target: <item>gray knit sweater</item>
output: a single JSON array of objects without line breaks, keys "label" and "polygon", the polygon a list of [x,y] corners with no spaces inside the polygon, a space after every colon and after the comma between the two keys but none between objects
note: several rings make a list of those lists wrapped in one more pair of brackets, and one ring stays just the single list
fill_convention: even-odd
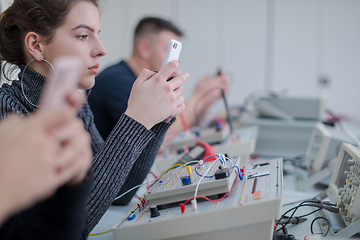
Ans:
[{"label": "gray knit sweater", "polygon": [[[102,139],[94,123],[93,115],[87,102],[79,112],[78,117],[83,120],[85,127],[91,136],[94,156],[91,170],[93,174],[93,183],[87,200],[88,218],[89,223],[88,232],[92,230],[107,210],[115,197],[120,192],[124,192],[132,187],[141,183],[145,178],[151,167],[162,142],[166,131],[174,120],[169,123],[162,122],[154,126],[151,130],[147,130],[144,126],[133,119],[124,114],[120,118],[117,124],[106,141]],[[27,68],[23,77],[23,85],[25,94],[28,100],[26,100],[22,91],[20,81],[15,81],[10,85],[4,84],[0,89],[0,118],[4,117],[10,113],[15,111],[25,116],[36,110],[28,101],[34,104],[38,103],[46,78],[31,69]],[[124,203],[129,202],[134,195],[135,191],[124,197]],[[21,67],[21,71],[18,78],[22,79],[23,67]],[[62,200],[66,201],[66,196],[61,196]]]}]

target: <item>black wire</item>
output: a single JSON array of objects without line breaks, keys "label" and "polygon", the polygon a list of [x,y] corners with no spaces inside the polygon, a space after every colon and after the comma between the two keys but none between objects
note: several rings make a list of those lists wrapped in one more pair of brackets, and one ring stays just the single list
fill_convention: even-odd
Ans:
[{"label": "black wire", "polygon": [[273,240],[296,240],[295,236],[291,234],[284,234],[276,233],[274,232],[273,236]]},{"label": "black wire", "polygon": [[294,166],[296,167],[300,167],[304,169],[307,169],[307,166],[303,164],[306,163],[302,160],[304,160],[306,156],[305,154],[300,154],[302,155],[298,155],[292,158],[284,158],[283,161],[284,163],[289,162]]},{"label": "black wire", "polygon": [[296,216],[299,218],[305,217],[310,215],[321,210],[321,208],[318,209],[313,211],[307,214],[302,215],[300,216]]},{"label": "black wire", "polygon": [[306,155],[307,154],[302,154],[298,155],[292,158],[284,158],[284,161],[300,161],[304,159],[305,159]]},{"label": "black wire", "polygon": [[202,99],[213,91],[218,89],[222,90],[223,89],[219,87],[215,87],[211,89],[206,92],[198,98],[197,103],[196,101],[194,108],[195,120],[195,122],[196,120],[195,125],[199,125],[200,121],[200,115],[199,111],[197,111],[198,106],[199,102],[201,102]]},{"label": "black wire", "polygon": [[226,111],[227,119],[229,126],[230,130],[230,134],[233,134],[233,127],[231,118],[230,113],[230,112],[227,101],[224,90],[222,88],[221,91],[225,107]]},{"label": "black wire", "polygon": [[[287,217],[288,217],[288,221],[284,223],[280,229],[276,230],[277,231],[283,230],[286,226],[287,225],[288,225],[291,219],[295,213],[298,209],[299,208],[303,206],[305,206],[306,201],[304,201],[299,204],[299,205],[288,210],[282,215],[280,219],[275,222],[277,223],[281,220],[286,218]],[[290,217],[289,217],[285,215],[291,211],[293,210],[293,212]]]},{"label": "black wire", "polygon": [[341,119],[329,109],[324,110],[327,112],[325,113],[328,113],[333,119],[334,123],[336,123],[340,122]]},{"label": "black wire", "polygon": [[[288,218],[288,221],[283,224],[280,224],[283,226],[279,229],[275,231],[280,231],[284,229],[290,222],[291,218],[293,217],[295,213],[300,207],[308,206],[312,206],[314,205],[309,204],[309,202],[314,203],[314,200],[305,200],[298,205],[286,211],[276,222],[277,224],[280,220]],[[287,216],[285,215],[291,211],[293,211],[290,217]],[[323,209],[319,206],[314,206],[320,208],[316,211]],[[305,215],[304,216],[310,215],[311,213],[316,212],[314,211]]]},{"label": "black wire", "polygon": [[330,222],[327,218],[319,216],[319,217],[314,218],[313,221],[312,221],[310,226],[311,234],[313,234],[313,225],[315,221],[319,219],[323,219],[327,221],[328,225],[328,228],[325,234],[323,235],[325,236],[329,233],[331,226]]},{"label": "black wire", "polygon": [[[286,214],[293,210],[294,210],[294,211],[290,217],[290,219],[293,215],[295,211],[296,212],[298,208],[304,206],[309,206],[304,204],[308,203],[306,202],[310,202],[306,200],[302,202],[298,205],[288,210],[281,216],[286,217],[287,217]],[[281,217],[280,220],[282,219]]]},{"label": "black wire", "polygon": [[283,207],[286,206],[291,205],[302,202],[307,200],[306,198],[305,200],[301,200],[293,202],[287,203],[282,205]]},{"label": "black wire", "polygon": [[[301,216],[296,216],[299,218],[304,217],[321,210],[323,208],[320,206],[315,206],[309,203],[303,202],[297,206],[290,209],[282,215],[280,219],[276,221],[278,223],[281,219],[285,219],[288,218],[288,221],[283,224],[280,224],[283,226],[279,229],[275,231],[279,231],[282,230],[284,231],[289,223],[291,219],[295,213],[298,209],[299,208],[304,206],[308,206],[317,207],[318,209],[311,212],[303,215]],[[287,213],[291,211],[292,210],[294,210],[290,217],[286,216]],[[314,203],[313,201],[312,203]]]}]

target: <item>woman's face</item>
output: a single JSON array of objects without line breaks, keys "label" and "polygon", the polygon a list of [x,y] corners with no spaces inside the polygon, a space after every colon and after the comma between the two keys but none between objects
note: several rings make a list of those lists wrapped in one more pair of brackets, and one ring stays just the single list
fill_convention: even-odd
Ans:
[{"label": "woman's face", "polygon": [[95,81],[95,77],[99,72],[99,58],[106,54],[106,50],[99,38],[100,26],[99,15],[97,7],[92,2],[80,1],[72,6],[72,7],[66,18],[65,23],[57,29],[55,35],[49,44],[45,44],[43,57],[47,60],[53,63],[56,58],[61,55],[66,55],[75,56],[81,59],[84,65],[84,70],[79,83],[79,89],[88,89],[94,86]]}]

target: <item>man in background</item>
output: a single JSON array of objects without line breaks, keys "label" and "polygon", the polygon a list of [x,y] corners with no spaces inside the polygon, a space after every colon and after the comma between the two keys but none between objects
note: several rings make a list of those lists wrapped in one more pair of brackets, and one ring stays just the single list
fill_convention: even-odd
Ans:
[{"label": "man in background", "polygon": [[[93,112],[95,123],[104,140],[106,139],[116,124],[122,113],[125,112],[130,93],[134,82],[143,69],[155,70],[156,71],[160,70],[165,56],[168,44],[171,39],[179,40],[183,36],[183,32],[171,22],[160,18],[150,17],[146,17],[139,22],[135,29],[134,35],[132,56],[128,59],[107,68],[96,77],[96,82],[89,96],[88,101]],[[229,77],[220,71],[217,76],[205,75],[197,84],[191,96],[186,102],[186,107],[180,119],[173,124],[167,131],[167,135],[175,135],[188,127],[197,126],[209,107],[217,100],[222,97],[221,89],[227,94],[229,86]],[[115,204],[122,205],[120,198],[113,203]]]},{"label": "man in background", "polygon": [[[95,123],[102,137],[106,139],[122,114],[127,109],[127,103],[133,83],[139,74],[143,69],[156,70],[160,70],[164,59],[168,44],[171,39],[179,40],[179,38],[183,36],[183,32],[171,22],[163,19],[151,17],[141,19],[135,30],[132,56],[127,60],[123,60],[119,63],[109,67],[99,74],[96,78],[96,83],[92,90],[88,100],[95,117]],[[221,97],[221,88],[227,93],[229,86],[229,80],[228,76],[220,72],[218,76],[212,77],[209,75],[204,76],[198,83],[192,95],[186,102],[186,108],[183,113],[186,122],[189,127],[198,125],[201,118],[212,103]],[[181,121],[176,121],[170,128],[167,133],[174,135],[185,129]]]}]

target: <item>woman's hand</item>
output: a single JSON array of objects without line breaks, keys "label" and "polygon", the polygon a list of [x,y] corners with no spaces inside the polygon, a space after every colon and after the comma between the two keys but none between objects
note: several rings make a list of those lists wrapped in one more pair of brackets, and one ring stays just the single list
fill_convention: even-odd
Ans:
[{"label": "woman's hand", "polygon": [[[167,64],[157,73],[144,69],[140,74],[138,78],[134,83],[128,102],[128,107],[124,114],[126,114],[144,125],[148,129],[161,121],[168,120],[181,113],[185,109],[182,85],[187,79],[188,75],[179,71],[175,71],[179,65],[179,61],[172,61]],[[170,81],[166,81],[171,77],[173,77]]]}]

